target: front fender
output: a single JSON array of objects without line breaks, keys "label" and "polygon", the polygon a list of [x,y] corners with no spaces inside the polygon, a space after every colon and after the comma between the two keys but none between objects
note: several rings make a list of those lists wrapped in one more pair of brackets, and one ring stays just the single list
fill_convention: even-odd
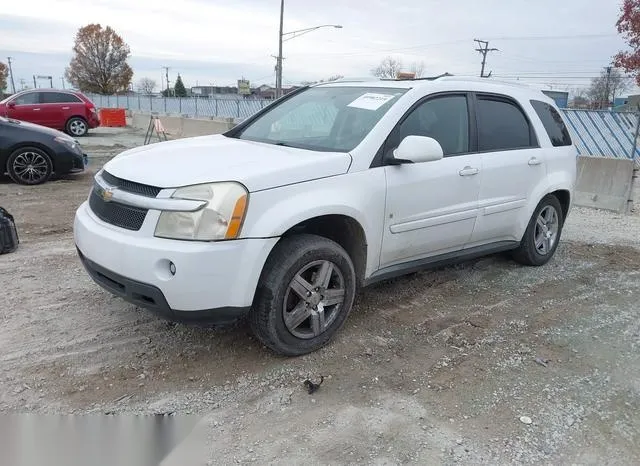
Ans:
[{"label": "front fender", "polygon": [[251,193],[249,203],[249,209],[243,225],[241,238],[264,238],[279,237],[293,227],[312,218],[328,215],[344,215],[357,221],[363,228],[367,244],[367,260],[366,275],[368,276],[378,266],[384,221],[385,203],[385,178],[383,169],[374,169],[353,173]]}]

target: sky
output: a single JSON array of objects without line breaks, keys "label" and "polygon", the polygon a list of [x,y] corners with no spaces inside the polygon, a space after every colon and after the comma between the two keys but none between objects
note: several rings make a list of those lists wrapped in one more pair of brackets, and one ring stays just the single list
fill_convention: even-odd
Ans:
[{"label": "sky", "polygon": [[[323,28],[284,42],[283,80],[285,85],[324,79],[337,74],[349,77],[365,77],[386,56],[398,57],[408,71],[413,62],[423,62],[427,76],[449,73],[476,76],[480,74],[481,58],[474,39],[488,40],[498,50],[488,55],[487,69],[497,78],[526,82],[544,89],[571,90],[585,86],[610,63],[613,55],[626,46],[615,27],[622,0],[285,0],[284,32],[328,24],[342,25],[341,29]],[[79,4],[77,0],[29,0],[28,5],[17,2],[5,2],[0,12],[0,61],[11,55],[16,87],[33,84],[33,75],[52,75],[56,87],[62,86],[62,77],[71,57],[74,37],[78,28],[90,23],[112,26],[130,46],[134,83],[143,77],[153,78],[160,85],[163,66],[168,66],[171,82],[179,72],[186,86],[205,85],[234,85],[239,78],[249,79],[252,85],[275,84],[274,69],[278,46],[280,0],[88,0]]]}]

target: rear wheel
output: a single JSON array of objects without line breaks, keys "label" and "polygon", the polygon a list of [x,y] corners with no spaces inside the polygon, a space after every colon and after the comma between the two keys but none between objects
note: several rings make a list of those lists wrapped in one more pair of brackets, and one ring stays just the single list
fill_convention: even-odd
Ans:
[{"label": "rear wheel", "polygon": [[88,130],[88,124],[84,118],[78,117],[74,117],[69,119],[66,125],[66,132],[70,135],[76,137],[81,137],[87,134]]},{"label": "rear wheel", "polygon": [[353,305],[356,283],[354,267],[349,256],[343,248],[333,241],[314,235],[299,235],[284,239],[277,245],[265,266],[249,318],[253,332],[266,346],[278,353],[288,356],[296,356],[312,352],[326,345],[344,323]]},{"label": "rear wheel", "polygon": [[7,163],[7,171],[12,180],[18,184],[27,185],[36,185],[41,184],[49,180],[53,171],[53,165],[49,156],[43,150],[33,147],[25,147],[14,151],[9,157]]},{"label": "rear wheel", "polygon": [[519,247],[512,254],[514,259],[518,262],[525,265],[540,266],[546,264],[553,256],[557,248],[560,238],[564,221],[562,208],[558,199],[553,195],[547,195],[539,203],[530,220],[529,224]]}]

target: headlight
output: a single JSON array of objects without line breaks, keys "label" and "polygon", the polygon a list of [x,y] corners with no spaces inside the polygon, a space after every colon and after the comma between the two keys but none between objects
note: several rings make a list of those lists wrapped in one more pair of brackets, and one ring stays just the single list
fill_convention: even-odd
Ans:
[{"label": "headlight", "polygon": [[173,239],[207,241],[213,241],[238,238],[247,208],[248,192],[241,184],[233,182],[222,182],[209,184],[195,185],[177,189],[171,198],[207,201],[207,205],[196,212],[184,212],[162,211],[155,230],[155,236]]},{"label": "headlight", "polygon": [[70,138],[60,137],[55,137],[54,140],[59,143],[64,145],[74,151],[79,151],[79,147],[78,143],[74,140]]}]

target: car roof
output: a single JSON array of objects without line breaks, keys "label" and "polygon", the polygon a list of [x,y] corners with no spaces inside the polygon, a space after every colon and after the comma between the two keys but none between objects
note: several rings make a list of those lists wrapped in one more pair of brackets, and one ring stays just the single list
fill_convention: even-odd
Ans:
[{"label": "car roof", "polygon": [[407,79],[375,79],[365,78],[359,79],[355,78],[351,79],[347,78],[327,83],[321,83],[312,87],[357,87],[380,88],[413,89],[427,93],[446,91],[459,91],[492,93],[523,98],[535,98],[549,103],[553,103],[552,99],[545,95],[541,90],[523,83],[510,81],[500,81],[493,78],[468,77],[464,76],[443,75],[431,78]]}]

